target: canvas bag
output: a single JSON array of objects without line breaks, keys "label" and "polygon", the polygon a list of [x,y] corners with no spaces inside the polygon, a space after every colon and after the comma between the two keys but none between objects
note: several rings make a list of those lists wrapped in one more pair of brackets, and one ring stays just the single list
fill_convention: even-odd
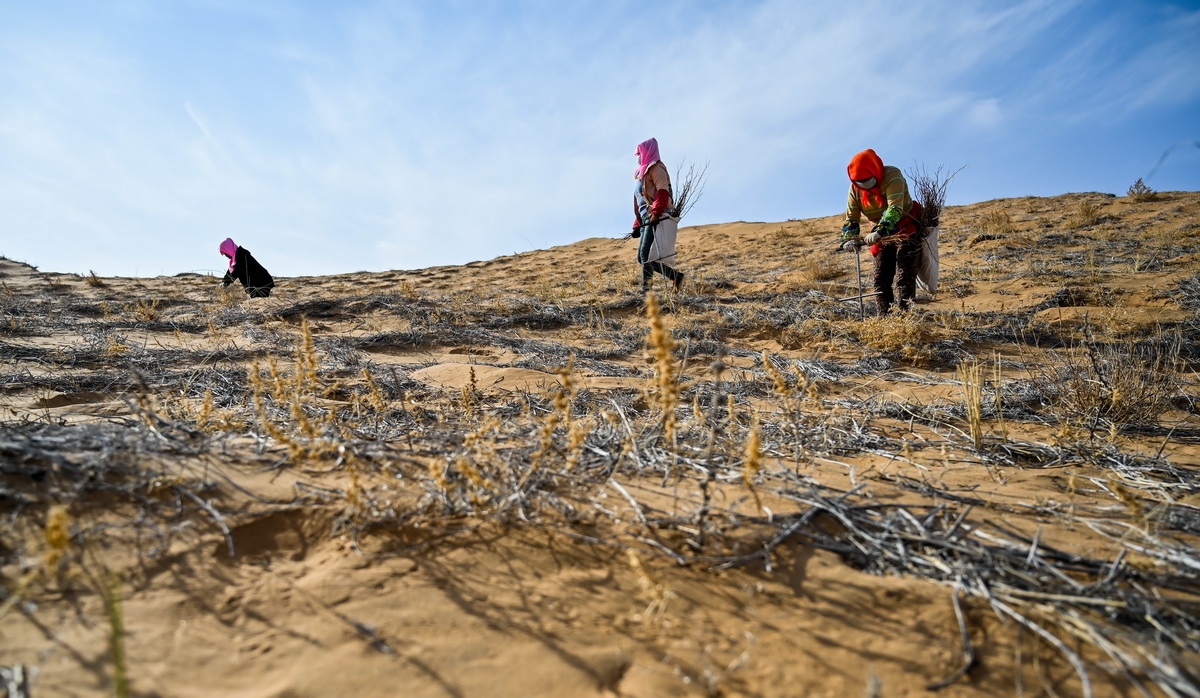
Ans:
[{"label": "canvas bag", "polygon": [[676,245],[676,240],[678,228],[679,218],[675,217],[663,217],[655,224],[654,233],[654,239],[648,257],[644,262],[663,262],[669,265],[675,265]]},{"label": "canvas bag", "polygon": [[938,238],[940,227],[928,228],[927,234],[922,242],[921,252],[917,268],[917,286],[930,294],[936,293],[938,285],[940,264]]},{"label": "canvas bag", "polygon": [[[642,263],[661,262],[671,265],[675,264],[677,230],[680,218],[673,214],[677,212],[673,208],[666,211],[666,215],[654,224],[654,239],[647,259]],[[643,195],[643,180],[639,179],[636,183],[635,190],[635,200],[638,204],[639,214],[639,221],[645,224],[650,218],[649,204]]]}]

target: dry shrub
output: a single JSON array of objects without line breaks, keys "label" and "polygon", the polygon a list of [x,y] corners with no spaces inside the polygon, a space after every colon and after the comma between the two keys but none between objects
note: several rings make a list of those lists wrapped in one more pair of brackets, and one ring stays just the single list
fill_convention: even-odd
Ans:
[{"label": "dry shrub", "polygon": [[307,320],[303,318],[296,348],[295,360],[289,370],[278,363],[273,355],[267,356],[267,377],[256,361],[250,373],[250,380],[253,391],[253,405],[259,424],[266,433],[289,450],[292,463],[299,465],[337,455],[340,443],[330,436],[336,432],[337,415],[334,411],[321,406],[321,402],[331,396],[333,387],[318,374],[319,361]]},{"label": "dry shrub", "polygon": [[213,301],[213,312],[223,309],[231,309],[237,307],[245,297],[244,291],[234,286],[228,286],[222,285],[217,288],[215,297]]},{"label": "dry shrub", "polygon": [[1090,341],[1078,351],[1052,354],[1053,363],[1040,371],[1040,382],[1047,389],[1051,411],[1062,423],[1093,428],[1103,425],[1115,427],[1155,425],[1160,414],[1169,407],[1179,388],[1179,373],[1181,362],[1178,344],[1144,346],[1129,342],[1113,345],[1100,345]]},{"label": "dry shrub", "polygon": [[789,350],[809,350],[822,349],[832,345],[836,346],[836,339],[838,335],[838,329],[835,323],[827,319],[809,318],[800,323],[786,326],[780,334],[778,340],[782,348]]},{"label": "dry shrub", "polygon": [[[694,293],[698,295],[707,296],[713,296],[723,291],[728,291],[734,287],[734,282],[729,278],[721,276],[710,276],[697,274],[690,277],[689,283]],[[640,282],[640,271],[639,275],[634,283]]]},{"label": "dry shrub", "polygon": [[805,220],[789,219],[786,225],[781,225],[767,234],[768,240],[778,245],[797,246],[803,240],[817,235],[821,235],[825,233],[818,229],[811,220]]},{"label": "dry shrub", "polygon": [[1152,202],[1158,198],[1158,194],[1152,189],[1145,184],[1140,177],[1127,191],[1128,198],[1135,203]]},{"label": "dry shrub", "polygon": [[419,293],[414,283],[409,280],[402,280],[397,285],[396,290],[397,294],[408,300],[415,300],[419,297]]},{"label": "dry shrub", "polygon": [[88,286],[95,288],[101,288],[106,285],[102,279],[96,275],[94,271],[89,270],[88,276],[84,278]]},{"label": "dry shrub", "polygon": [[809,255],[802,264],[799,272],[802,279],[812,282],[820,282],[829,281],[841,277],[845,272],[842,266],[836,259],[822,255]]},{"label": "dry shrub", "polygon": [[1075,211],[1070,217],[1068,221],[1069,225],[1074,228],[1083,228],[1093,226],[1099,223],[1104,218],[1099,205],[1091,201],[1081,201]]},{"label": "dry shrub", "polygon": [[848,330],[856,335],[860,343],[880,353],[893,355],[899,359],[914,365],[929,365],[937,363],[934,343],[953,338],[958,332],[945,326],[940,326],[923,317],[908,313],[893,313],[886,315],[869,318]]},{"label": "dry shrub", "polygon": [[130,346],[124,342],[124,338],[114,332],[106,336],[103,348],[101,349],[101,353],[107,358],[113,359],[124,355],[130,351]]},{"label": "dry shrub", "polygon": [[1012,234],[1015,229],[1011,217],[1006,211],[994,210],[980,216],[976,225],[977,233],[967,240],[967,245],[972,246],[980,242],[1005,238]]},{"label": "dry shrub", "polygon": [[1014,231],[1014,227],[1010,214],[1004,211],[996,210],[989,212],[981,217],[979,221],[978,227],[981,234],[999,237],[1007,236]]},{"label": "dry shrub", "polygon": [[136,305],[131,306],[127,309],[134,317],[137,321],[148,322],[155,320],[159,314],[159,300],[157,299],[150,301],[142,300],[137,301]]}]

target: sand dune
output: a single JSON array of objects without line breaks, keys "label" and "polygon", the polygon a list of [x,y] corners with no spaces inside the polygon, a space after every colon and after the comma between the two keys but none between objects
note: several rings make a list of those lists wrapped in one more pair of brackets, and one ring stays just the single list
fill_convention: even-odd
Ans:
[{"label": "sand dune", "polygon": [[922,696],[940,681],[943,695],[1137,695],[1199,695],[1200,427],[1196,406],[1200,297],[1200,192],[1171,192],[1146,202],[1098,194],[997,200],[948,209],[942,221],[942,288],[906,316],[860,320],[856,302],[855,256],[833,251],[840,218],[683,227],[678,246],[688,283],[680,294],[658,287],[659,317],[675,346],[656,358],[631,241],[597,239],[455,267],[311,277],[281,274],[271,299],[251,299],[200,274],[134,280],[50,273],[0,257],[0,511],[5,512],[0,666],[24,668],[32,696],[109,695],[126,672],[132,696]]}]

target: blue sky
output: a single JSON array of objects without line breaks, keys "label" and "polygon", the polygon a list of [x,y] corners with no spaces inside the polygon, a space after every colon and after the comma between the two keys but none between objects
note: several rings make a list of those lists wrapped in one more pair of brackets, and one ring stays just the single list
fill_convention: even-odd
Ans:
[{"label": "blue sky", "polygon": [[278,276],[406,269],[473,261],[595,237],[623,235],[630,227],[635,144],[654,135],[672,172],[683,160],[709,164],[706,190],[683,224],[784,220],[835,214],[845,205],[845,166],[852,154],[871,146],[891,165],[964,168],[950,188],[950,203],[1083,191],[1122,193],[1178,143],[1147,183],[1159,191],[1200,190],[1200,3],[1084,0],[861,2],[782,0],[624,2],[416,1],[129,0],[9,2],[0,3],[0,254],[50,271],[147,276],[223,269],[217,243],[232,236]]}]

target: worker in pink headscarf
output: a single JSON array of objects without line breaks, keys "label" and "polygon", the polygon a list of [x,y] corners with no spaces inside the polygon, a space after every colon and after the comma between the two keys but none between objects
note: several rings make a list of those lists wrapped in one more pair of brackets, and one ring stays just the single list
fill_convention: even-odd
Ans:
[{"label": "worker in pink headscarf", "polygon": [[682,289],[684,274],[674,268],[676,252],[675,247],[679,218],[673,204],[670,178],[666,167],[661,161],[657,140],[652,138],[638,145],[635,152],[639,164],[635,172],[637,183],[634,199],[635,221],[631,237],[639,238],[638,261],[642,266],[642,291],[648,290],[653,274],[658,272],[668,279],[676,291]]},{"label": "worker in pink headscarf", "polygon": [[223,286],[229,286],[235,279],[241,282],[250,297],[269,297],[274,284],[273,278],[260,263],[245,248],[238,246],[231,238],[227,238],[219,244],[219,253],[229,258],[229,268],[223,279]]}]

